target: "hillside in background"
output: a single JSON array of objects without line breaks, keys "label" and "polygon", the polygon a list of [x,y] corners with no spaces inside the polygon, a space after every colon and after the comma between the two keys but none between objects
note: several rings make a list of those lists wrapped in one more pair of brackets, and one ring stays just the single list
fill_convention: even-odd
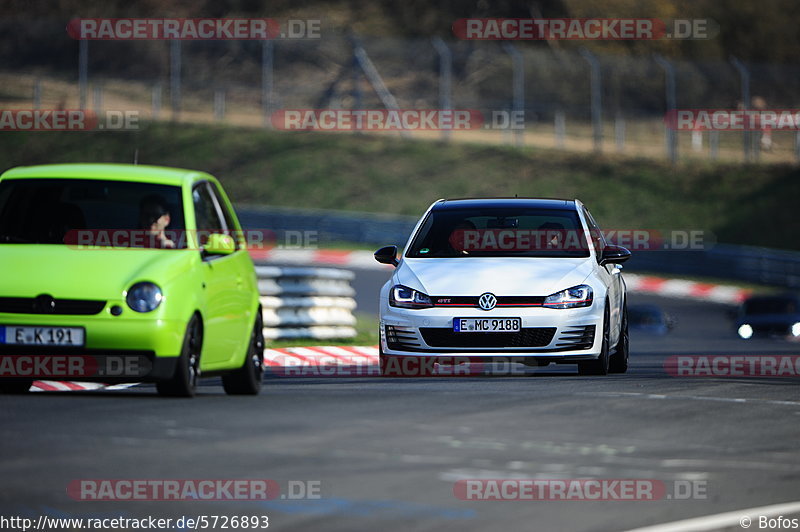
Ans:
[{"label": "hillside in background", "polygon": [[433,201],[442,197],[488,196],[534,196],[579,198],[588,204],[603,227],[672,230],[702,229],[713,232],[719,241],[800,250],[800,224],[796,216],[796,202],[800,194],[800,168],[788,165],[735,165],[691,163],[674,167],[649,160],[570,153],[555,150],[525,149],[401,139],[395,136],[273,132],[260,129],[189,125],[147,124],[136,132],[38,133],[3,133],[0,137],[0,159],[4,170],[13,166],[60,162],[132,162],[137,149],[140,163],[184,167],[209,171],[220,178],[234,201],[306,208],[321,208],[418,215]]}]

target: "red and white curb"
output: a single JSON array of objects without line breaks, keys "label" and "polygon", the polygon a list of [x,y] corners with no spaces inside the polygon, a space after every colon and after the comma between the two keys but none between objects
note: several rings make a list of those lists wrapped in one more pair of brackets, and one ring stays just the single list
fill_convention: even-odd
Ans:
[{"label": "red and white curb", "polygon": [[740,303],[750,295],[751,291],[734,286],[717,284],[705,283],[679,279],[668,279],[657,277],[626,273],[624,277],[628,291],[635,293],[644,293],[667,297],[681,298],[716,302],[720,303],[735,304]]},{"label": "red and white curb", "polygon": [[74,382],[68,381],[40,381],[36,380],[33,384],[30,390],[31,392],[54,391],[60,392],[67,391],[80,391],[103,390],[112,390],[123,389],[138,385],[138,383],[130,383],[114,385],[107,385],[100,383]]},{"label": "red and white curb", "polygon": [[[318,347],[297,347],[274,349],[264,349],[264,363],[266,368],[277,367],[307,367],[314,366],[318,367],[347,366],[353,365],[363,367],[378,365],[378,346],[320,346]],[[130,383],[108,386],[101,383],[94,383],[63,381],[42,381],[36,380],[31,387],[32,392],[54,391],[53,392],[125,389],[137,385],[137,383]]]},{"label": "red and white curb", "polygon": [[295,347],[275,349],[265,349],[264,356],[265,367],[312,366],[322,366],[377,365],[379,361],[377,346],[366,347],[362,346],[322,346],[318,347]]}]

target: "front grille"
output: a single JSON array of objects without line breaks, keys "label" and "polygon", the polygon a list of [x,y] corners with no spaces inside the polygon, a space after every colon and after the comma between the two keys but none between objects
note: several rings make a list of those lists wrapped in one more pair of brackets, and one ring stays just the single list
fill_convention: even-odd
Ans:
[{"label": "front grille", "polygon": [[409,328],[396,326],[387,325],[385,328],[386,339],[389,349],[397,350],[401,350],[405,348],[418,348],[422,346],[414,330]]},{"label": "front grille", "polygon": [[556,331],[556,327],[544,327],[542,328],[524,328],[517,332],[467,333],[457,333],[449,328],[421,328],[420,331],[426,343],[432,347],[457,348],[490,348],[513,347],[546,347],[551,341]]},{"label": "front grille", "polygon": [[[546,297],[541,296],[497,296],[497,307],[541,307]],[[479,296],[454,296],[450,297],[444,296],[431,296],[431,300],[435,307],[468,307],[480,308],[478,304]]]},{"label": "front grille", "polygon": [[106,301],[66,299],[56,299],[45,296],[41,296],[34,298],[0,297],[0,313],[33,314],[78,315],[91,315],[98,314],[106,306]]},{"label": "front grille", "polygon": [[568,327],[561,331],[555,347],[571,347],[575,349],[589,349],[593,346],[596,327],[595,325],[590,325],[586,326],[576,326]]}]

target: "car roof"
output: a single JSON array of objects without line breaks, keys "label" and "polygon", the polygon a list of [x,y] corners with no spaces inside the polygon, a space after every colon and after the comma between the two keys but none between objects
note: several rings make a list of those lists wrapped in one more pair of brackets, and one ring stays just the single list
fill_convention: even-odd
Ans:
[{"label": "car roof", "polygon": [[49,178],[78,179],[98,179],[120,181],[127,181],[178,186],[201,179],[214,179],[210,175],[200,171],[186,169],[144,165],[124,164],[72,163],[68,164],[36,165],[12,168],[1,175],[0,179],[45,179]]},{"label": "car roof", "polygon": [[466,208],[532,208],[562,210],[576,210],[576,200],[572,199],[540,198],[496,197],[494,198],[468,198],[446,199],[441,200],[433,206],[433,210],[461,209]]}]

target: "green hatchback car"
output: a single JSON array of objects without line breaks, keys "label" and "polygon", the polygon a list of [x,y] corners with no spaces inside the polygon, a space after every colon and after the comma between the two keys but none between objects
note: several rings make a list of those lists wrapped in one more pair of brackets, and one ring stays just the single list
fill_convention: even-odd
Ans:
[{"label": "green hatchback car", "polygon": [[27,391],[35,379],[113,383],[154,381],[160,395],[193,397],[200,377],[220,376],[228,394],[258,394],[262,381],[264,341],[256,275],[241,228],[224,190],[213,176],[199,171],[151,166],[112,164],[65,164],[13,168],[0,176],[0,390],[11,394]]}]

